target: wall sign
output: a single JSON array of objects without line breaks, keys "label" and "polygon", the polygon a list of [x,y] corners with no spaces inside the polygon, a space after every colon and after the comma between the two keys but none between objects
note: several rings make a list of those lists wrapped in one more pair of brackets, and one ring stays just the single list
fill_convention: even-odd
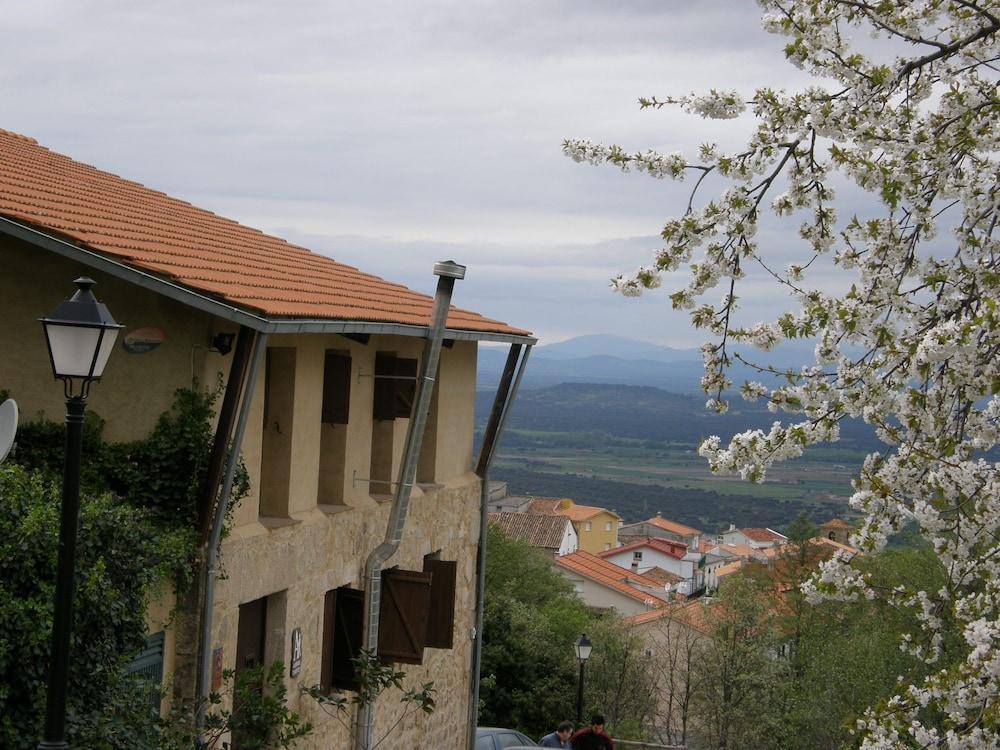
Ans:
[{"label": "wall sign", "polygon": [[213,649],[212,656],[212,691],[217,692],[221,689],[223,677],[223,647],[220,646]]},{"label": "wall sign", "polygon": [[296,677],[300,674],[302,659],[302,638],[301,629],[296,627],[291,634],[290,677]]},{"label": "wall sign", "polygon": [[135,329],[126,334],[122,342],[122,347],[127,353],[134,354],[141,354],[149,352],[157,348],[165,339],[165,334],[160,328],[149,326]]}]

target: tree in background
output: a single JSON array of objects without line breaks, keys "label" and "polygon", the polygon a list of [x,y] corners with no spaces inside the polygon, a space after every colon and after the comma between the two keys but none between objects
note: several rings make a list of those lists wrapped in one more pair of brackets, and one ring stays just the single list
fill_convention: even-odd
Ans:
[{"label": "tree in background", "polygon": [[696,738],[695,747],[705,746],[720,750],[778,747],[774,741],[780,735],[781,713],[778,697],[781,685],[788,677],[787,662],[779,657],[781,638],[777,625],[774,591],[767,583],[749,575],[736,575],[726,579],[704,615],[708,635],[700,645],[696,660],[690,669],[695,674],[697,687],[693,695],[691,735]]},{"label": "tree in background", "polygon": [[[850,503],[865,519],[854,540],[869,554],[880,550],[906,524],[914,521],[947,572],[944,585],[932,589],[903,585],[885,591],[874,585],[873,572],[836,555],[806,589],[811,598],[880,599],[915,612],[917,625],[902,636],[902,647],[932,667],[926,677],[900,684],[894,697],[876,704],[859,724],[864,748],[993,746],[1000,743],[1000,472],[991,452],[1000,436],[1000,272],[998,159],[997,35],[1000,16],[995,2],[984,0],[761,0],[765,29],[786,37],[785,57],[815,78],[814,85],[795,93],[762,88],[745,97],[732,90],[639,101],[647,109],[676,106],[703,117],[731,120],[751,110],[757,125],[745,148],[728,154],[714,144],[703,144],[696,158],[567,140],[563,149],[570,158],[647,172],[656,178],[698,177],[685,213],[667,222],[653,263],[614,285],[630,296],[660,285],[662,276],[690,263],[689,282],[670,296],[675,308],[690,311],[692,323],[718,338],[703,347],[709,408],[724,412],[734,343],[769,350],[784,339],[815,339],[815,362],[786,373],[758,364],[766,382],[744,382],[740,392],[748,401],[766,397],[771,408],[796,417],[734,436],[726,447],[714,436],[700,446],[713,469],[761,482],[772,463],[798,456],[811,444],[837,440],[841,420],[858,417],[873,425],[887,448],[868,455]],[[791,309],[773,321],[755,322],[739,315],[737,288],[746,279],[769,281],[789,296]],[[799,253],[788,261],[756,239],[764,215],[798,216]],[[717,179],[727,185],[719,197],[700,205],[698,189]],[[951,633],[959,633],[957,661],[942,653]],[[842,279],[843,290],[817,287],[821,274]],[[835,185],[848,199],[846,216],[839,213]],[[721,299],[705,299],[721,283]],[[857,43],[869,34],[881,41]]]},{"label": "tree in background", "polygon": [[617,618],[590,610],[576,597],[571,584],[556,571],[550,557],[528,544],[509,539],[494,528],[489,528],[481,676],[480,724],[513,727],[534,737],[550,732],[559,721],[575,716],[578,667],[573,645],[583,632],[588,634],[595,646],[587,670],[584,711],[597,710],[606,714],[610,731],[628,732],[631,738],[639,738],[651,716],[656,671],[648,669],[642,647]]}]

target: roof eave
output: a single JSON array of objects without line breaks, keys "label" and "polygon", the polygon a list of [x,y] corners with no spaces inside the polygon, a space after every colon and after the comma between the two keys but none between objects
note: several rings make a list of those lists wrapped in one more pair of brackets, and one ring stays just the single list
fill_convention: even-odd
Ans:
[{"label": "roof eave", "polygon": [[[350,320],[291,318],[272,318],[214,298],[143,270],[135,268],[90,249],[76,244],[0,215],[0,233],[24,241],[207,313],[266,334],[309,333],[344,333],[378,335],[396,335],[425,338],[430,327],[395,323]],[[533,346],[538,340],[529,335],[462,329],[446,329],[445,338],[461,341],[485,341]]]}]

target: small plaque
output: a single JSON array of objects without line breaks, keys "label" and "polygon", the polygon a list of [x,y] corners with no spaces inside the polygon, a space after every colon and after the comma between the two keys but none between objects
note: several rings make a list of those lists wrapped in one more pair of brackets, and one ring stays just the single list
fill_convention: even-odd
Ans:
[{"label": "small plaque", "polygon": [[291,677],[296,677],[300,674],[302,659],[302,638],[301,629],[297,627],[292,631],[291,636],[290,676]]},{"label": "small plaque", "polygon": [[223,677],[223,647],[219,646],[212,650],[212,691],[217,692],[221,689]]},{"label": "small plaque", "polygon": [[165,339],[165,335],[163,331],[156,327],[141,327],[129,332],[124,338],[122,342],[122,347],[127,353],[134,354],[142,354],[147,353],[157,348]]}]

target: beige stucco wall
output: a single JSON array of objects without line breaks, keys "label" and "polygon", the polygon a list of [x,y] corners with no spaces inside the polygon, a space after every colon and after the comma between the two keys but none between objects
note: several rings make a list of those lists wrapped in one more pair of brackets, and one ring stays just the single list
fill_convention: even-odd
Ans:
[{"label": "beige stucco wall", "polygon": [[[617,516],[608,511],[603,511],[583,521],[573,523],[579,537],[579,549],[594,554],[598,554],[608,549],[615,549],[618,545],[618,524],[619,520]],[[589,522],[591,530],[587,532],[586,527]],[[610,530],[605,529],[605,524],[610,524]]]},{"label": "beige stucco wall", "polygon": [[[40,413],[53,420],[62,422],[65,412],[62,384],[53,379],[43,332],[38,319],[52,312],[57,304],[74,293],[73,279],[86,275],[96,280],[95,295],[106,304],[117,321],[125,324],[101,381],[92,387],[87,409],[106,420],[105,437],[111,440],[127,440],[145,436],[152,428],[158,416],[172,404],[174,390],[191,384],[192,364],[196,375],[214,384],[214,373],[231,358],[207,352],[213,333],[234,328],[186,306],[19,241],[0,237],[0,341],[4,342],[0,364],[0,388],[8,389],[19,405],[23,421],[35,418]],[[161,328],[166,340],[152,352],[131,355],[123,350],[120,342],[129,331],[146,326]]]}]

